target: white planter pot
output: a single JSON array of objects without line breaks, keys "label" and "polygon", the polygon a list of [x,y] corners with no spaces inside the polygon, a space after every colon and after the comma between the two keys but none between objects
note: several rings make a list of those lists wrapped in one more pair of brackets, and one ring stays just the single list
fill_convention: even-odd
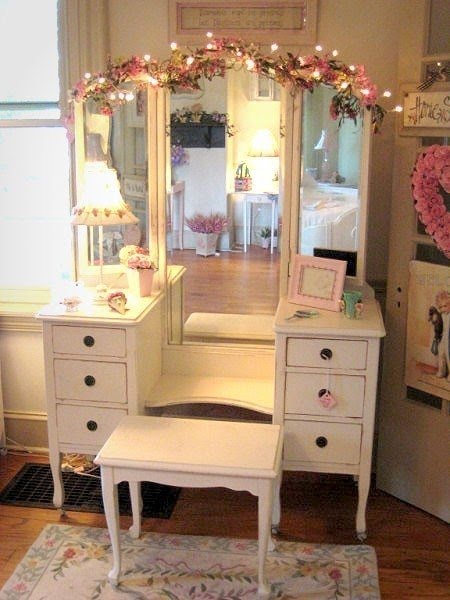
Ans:
[{"label": "white planter pot", "polygon": [[[261,238],[261,244],[262,248],[267,249],[270,247],[271,238],[270,237],[268,238]],[[275,236],[274,238],[274,242],[273,246],[276,247],[277,247],[277,237]]]},{"label": "white planter pot", "polygon": [[215,255],[216,251],[217,244],[218,238],[218,234],[214,233],[208,233],[210,234],[202,233],[195,233],[196,243],[196,255],[206,256]]}]

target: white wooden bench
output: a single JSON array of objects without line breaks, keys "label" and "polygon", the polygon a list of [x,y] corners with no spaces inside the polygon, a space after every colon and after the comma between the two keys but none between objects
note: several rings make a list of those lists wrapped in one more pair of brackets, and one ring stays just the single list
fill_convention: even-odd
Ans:
[{"label": "white wooden bench", "polygon": [[189,487],[225,487],[235,490],[245,490],[258,497],[258,597],[267,598],[271,590],[264,577],[264,565],[270,538],[270,523],[278,524],[280,514],[278,494],[280,479],[283,436],[281,426],[262,423],[245,423],[142,416],[129,416],[124,418],[113,432],[96,457],[95,462],[101,466],[102,490],[105,513],[113,551],[113,566],[108,575],[111,584],[118,585],[121,571],[121,558],[117,485],[122,481],[129,481],[130,487],[133,521],[130,531],[133,537],[139,537],[141,529],[141,512],[140,481],[150,481],[170,485]]}]

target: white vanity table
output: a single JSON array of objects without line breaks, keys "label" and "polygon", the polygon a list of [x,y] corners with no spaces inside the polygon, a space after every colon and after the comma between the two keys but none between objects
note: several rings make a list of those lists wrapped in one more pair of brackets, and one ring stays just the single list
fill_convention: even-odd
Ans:
[{"label": "white vanity table", "polygon": [[[361,319],[347,319],[343,313],[321,310],[316,318],[295,319],[287,320],[300,306],[281,298],[275,318],[276,346],[276,370],[274,423],[284,425],[285,436],[284,441],[283,469],[316,472],[352,474],[358,482],[358,505],[356,519],[356,531],[360,541],[366,538],[366,523],[365,514],[370,482],[380,340],[386,334],[378,304],[375,299],[364,297],[364,309]],[[329,389],[337,402],[333,408],[324,408],[318,401],[319,391]]]},{"label": "white vanity table", "polygon": [[54,505],[58,508],[63,507],[64,495],[61,473],[61,453],[96,454],[124,415],[139,415],[145,412],[144,403],[161,370],[160,333],[161,329],[160,296],[137,298],[129,296],[126,315],[111,310],[107,305],[80,305],[78,312],[66,312],[64,306],[60,304],[45,306],[36,317],[43,321],[43,331],[47,402],[49,455],[54,485]]}]

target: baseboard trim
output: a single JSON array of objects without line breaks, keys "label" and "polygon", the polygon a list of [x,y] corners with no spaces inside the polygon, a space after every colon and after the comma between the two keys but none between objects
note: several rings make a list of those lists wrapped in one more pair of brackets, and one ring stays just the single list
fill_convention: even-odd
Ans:
[{"label": "baseboard trim", "polygon": [[46,413],[34,412],[16,411],[4,410],[6,441],[7,450],[42,454],[48,454],[48,444],[47,417]]}]

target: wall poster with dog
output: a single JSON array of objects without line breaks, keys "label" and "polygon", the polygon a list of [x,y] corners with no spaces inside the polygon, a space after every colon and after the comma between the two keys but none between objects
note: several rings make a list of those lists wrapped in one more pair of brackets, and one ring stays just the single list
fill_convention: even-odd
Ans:
[{"label": "wall poster with dog", "polygon": [[450,347],[450,268],[445,266],[416,261],[411,261],[408,301],[406,365],[405,381],[406,385],[440,397],[450,401],[450,361],[449,357]]}]

